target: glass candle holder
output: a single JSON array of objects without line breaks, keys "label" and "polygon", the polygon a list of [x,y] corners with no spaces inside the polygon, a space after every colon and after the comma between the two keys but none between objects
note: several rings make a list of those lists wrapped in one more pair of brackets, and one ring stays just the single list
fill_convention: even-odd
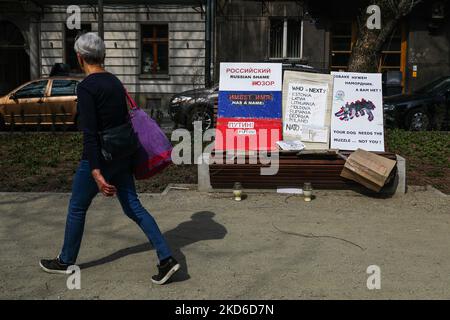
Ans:
[{"label": "glass candle holder", "polygon": [[242,187],[241,183],[237,182],[234,185],[233,190],[234,200],[239,201],[243,200],[242,199]]},{"label": "glass candle holder", "polygon": [[305,182],[303,186],[303,191],[304,199],[306,202],[310,202],[312,197],[312,193],[313,189],[312,188],[311,183],[307,182]]}]

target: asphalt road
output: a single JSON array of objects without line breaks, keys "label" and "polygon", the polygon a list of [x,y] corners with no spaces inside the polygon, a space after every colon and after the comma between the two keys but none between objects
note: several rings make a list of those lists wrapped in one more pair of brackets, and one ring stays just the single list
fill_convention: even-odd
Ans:
[{"label": "asphalt road", "polygon": [[[182,263],[182,270],[170,284],[163,286],[152,285],[150,278],[156,271],[156,254],[139,228],[122,213],[117,200],[97,196],[88,213],[86,230],[78,262],[81,267],[81,290],[69,290],[66,285],[67,276],[45,274],[38,268],[39,258],[57,256],[62,242],[69,194],[0,193],[0,299],[209,299],[320,299],[450,299],[450,198],[432,189],[411,188],[405,197],[386,199],[371,198],[352,192],[319,192],[311,203],[304,202],[301,197],[272,194],[251,194],[242,202],[236,202],[227,194],[210,194],[193,191],[171,191],[165,196],[141,195],[142,203],[152,212],[172,247],[175,255]],[[373,264],[380,268],[380,289],[371,290],[367,289],[367,268]]]}]

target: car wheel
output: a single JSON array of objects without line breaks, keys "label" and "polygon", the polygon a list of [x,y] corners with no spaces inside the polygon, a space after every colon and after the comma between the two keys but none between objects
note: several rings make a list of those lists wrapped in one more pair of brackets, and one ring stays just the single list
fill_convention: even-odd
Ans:
[{"label": "car wheel", "polygon": [[409,112],[407,119],[407,129],[411,131],[425,131],[429,129],[431,124],[431,118],[430,116],[425,109],[421,108],[417,109],[415,109]]},{"label": "car wheel", "polygon": [[213,126],[213,122],[214,116],[212,110],[206,105],[198,105],[200,106],[195,106],[190,113],[189,118],[188,116],[187,126],[189,130],[193,130],[194,126],[194,122],[199,121],[203,122],[202,123],[202,130],[204,131],[212,128]]}]

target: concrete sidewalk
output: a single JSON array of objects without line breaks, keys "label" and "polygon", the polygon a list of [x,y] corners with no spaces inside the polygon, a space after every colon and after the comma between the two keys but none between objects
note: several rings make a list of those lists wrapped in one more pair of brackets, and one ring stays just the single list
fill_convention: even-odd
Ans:
[{"label": "concrete sidewalk", "polygon": [[[122,213],[117,199],[109,199],[99,196],[95,199],[88,214],[85,234],[78,262],[81,266],[81,290],[68,290],[66,284],[67,276],[44,274],[38,267],[39,258],[56,256],[62,243],[69,194],[0,193],[0,299],[15,299],[110,299],[260,299],[325,299],[432,298],[450,298],[450,197],[440,194],[433,189],[411,188],[405,196],[388,199],[372,198],[348,191],[320,191],[312,203],[305,203],[301,197],[272,194],[250,194],[247,199],[239,203],[232,200],[228,194],[211,194],[192,191],[171,191],[165,196],[140,195],[142,202],[153,214],[174,250],[175,256],[182,262],[183,271],[178,274],[174,282],[164,286],[153,285],[149,279],[156,271],[156,254],[138,227]],[[369,265],[378,265],[381,269],[381,290],[368,290],[366,269]]]}]

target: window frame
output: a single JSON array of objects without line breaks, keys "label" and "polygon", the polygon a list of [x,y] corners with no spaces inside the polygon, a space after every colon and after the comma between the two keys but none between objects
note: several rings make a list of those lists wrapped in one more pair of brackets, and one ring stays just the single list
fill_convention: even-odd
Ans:
[{"label": "window frame", "polygon": [[[408,32],[407,25],[405,20],[400,20],[395,28],[399,28],[399,35],[398,37],[400,41],[400,51],[390,51],[382,50],[378,59],[378,72],[383,72],[383,70],[389,70],[393,69],[395,70],[398,66],[391,67],[382,65],[382,60],[391,55],[399,55],[400,63],[398,67],[402,74],[402,84],[403,90],[405,93],[406,75],[407,54],[408,46]],[[390,42],[390,39],[386,40]]]},{"label": "window frame", "polygon": [[[274,60],[285,59],[292,60],[296,59],[303,60],[304,34],[304,19],[301,17],[277,16],[273,16],[268,19],[269,20],[268,27],[268,54],[269,60]],[[272,20],[283,20],[282,43],[282,57],[273,57],[271,51],[271,43],[272,45],[271,32]],[[296,21],[300,24],[299,45],[299,56],[297,57],[292,56],[288,56],[288,38],[289,30],[288,26],[290,21]]]},{"label": "window frame", "polygon": [[[350,57],[354,46],[356,42],[357,38],[357,25],[356,21],[346,20],[338,20],[333,23],[339,24],[337,23],[347,23],[351,24],[351,34],[347,36],[342,34],[334,35],[333,28],[331,26],[330,35],[330,50],[329,67],[330,71],[344,71],[348,71],[348,66],[338,65],[332,65],[333,58],[333,54],[348,54],[348,57]],[[333,50],[333,39],[338,37],[341,38],[350,38],[350,50]],[[339,70],[334,69],[339,68]]]},{"label": "window frame", "polygon": [[[171,30],[169,22],[144,22],[139,24],[139,28],[138,49],[138,57],[139,79],[163,79],[165,80],[170,79],[171,69],[170,56],[170,34]],[[161,74],[154,74],[142,73],[142,69],[143,65],[142,63],[143,41],[143,26],[149,26],[147,25],[153,26],[157,26],[159,25],[167,27],[167,58],[168,64],[167,69],[167,73]]]}]

